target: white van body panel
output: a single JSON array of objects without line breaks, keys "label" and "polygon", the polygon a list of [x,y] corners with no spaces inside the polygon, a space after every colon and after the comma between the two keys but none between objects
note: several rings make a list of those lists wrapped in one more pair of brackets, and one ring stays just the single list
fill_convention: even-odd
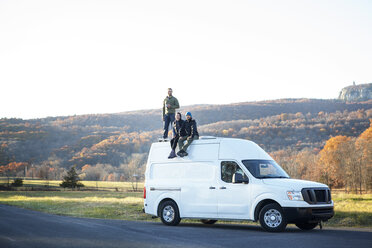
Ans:
[{"label": "white van body panel", "polygon": [[262,179],[263,183],[270,186],[274,186],[283,187],[283,185],[285,185],[287,189],[289,186],[292,190],[296,190],[296,191],[300,190],[305,187],[327,187],[327,185],[315,182],[305,180],[291,179],[292,180],[284,179]]},{"label": "white van body panel", "polygon": [[[169,142],[161,142],[153,143],[150,150],[145,173],[146,198],[144,202],[144,212],[158,217],[159,204],[165,199],[170,199],[176,202],[181,218],[218,219],[243,220],[255,220],[255,208],[263,201],[268,200],[277,202],[281,207],[296,208],[333,207],[333,201],[329,204],[319,204],[315,206],[303,201],[288,200],[287,191],[300,191],[305,188],[328,188],[326,185],[314,182],[284,178],[264,179],[255,178],[243,164],[241,160],[273,160],[265,151],[252,141],[229,138],[216,138],[210,137],[206,138],[202,137],[192,143],[188,150],[189,155],[182,158],[167,159],[171,150]],[[222,161],[235,162],[248,178],[249,184],[236,184],[224,182],[221,178],[221,165]]]},{"label": "white van body panel", "polygon": [[[252,185],[246,184],[233,184],[224,182],[220,180],[217,188],[218,204],[218,219],[252,219],[247,210],[250,209],[252,195],[251,193]],[[223,186],[225,189],[222,190]]]},{"label": "white van body panel", "polygon": [[252,141],[237,139],[227,138],[223,138],[225,139],[221,139],[220,143],[219,160],[233,159],[237,160],[252,159],[265,159],[272,160],[272,159],[263,149],[253,142]]}]

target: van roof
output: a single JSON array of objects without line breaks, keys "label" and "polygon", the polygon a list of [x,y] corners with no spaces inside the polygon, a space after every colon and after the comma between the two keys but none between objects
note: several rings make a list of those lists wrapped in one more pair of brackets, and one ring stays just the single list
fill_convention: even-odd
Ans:
[{"label": "van roof", "polygon": [[171,150],[169,141],[156,142],[152,144],[149,155],[148,162],[165,162],[170,163],[174,162],[197,161],[212,161],[220,159],[233,159],[237,160],[244,159],[272,159],[265,151],[254,142],[248,140],[233,138],[228,138],[209,136],[202,136],[197,140],[193,141],[188,150],[189,156],[182,158],[178,157],[173,159],[168,159],[168,156]]}]

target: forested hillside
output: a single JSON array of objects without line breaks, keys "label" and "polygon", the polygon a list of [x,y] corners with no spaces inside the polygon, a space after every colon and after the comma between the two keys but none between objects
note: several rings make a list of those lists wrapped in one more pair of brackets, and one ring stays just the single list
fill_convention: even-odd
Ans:
[{"label": "forested hillside", "polygon": [[[131,166],[140,167],[144,162],[151,143],[157,140],[161,133],[161,113],[159,109],[110,114],[86,115],[25,120],[19,119],[0,119],[0,166],[13,165],[15,174],[24,175],[26,166],[28,175],[45,176],[51,177],[52,170],[52,177],[59,178],[65,169],[75,165],[80,171],[84,167],[86,177],[105,179],[112,173],[114,179],[126,177]],[[181,108],[182,112],[191,111],[199,126],[200,135],[209,135],[249,139],[259,144],[265,149],[271,152],[286,149],[297,151],[307,148],[318,150],[322,149],[326,141],[333,136],[342,135],[357,137],[369,127],[372,116],[372,101],[357,103],[348,103],[338,100],[284,99],[282,100],[240,103],[225,105],[198,105]],[[98,174],[91,169],[99,167],[104,173]]]}]

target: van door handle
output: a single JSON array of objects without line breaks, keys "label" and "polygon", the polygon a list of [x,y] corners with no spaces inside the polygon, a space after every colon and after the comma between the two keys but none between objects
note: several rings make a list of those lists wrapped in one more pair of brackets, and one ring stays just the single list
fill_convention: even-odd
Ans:
[{"label": "van door handle", "polygon": [[211,186],[210,185],[209,189],[215,189],[215,187]]},{"label": "van door handle", "polygon": [[221,189],[225,189],[227,188],[223,186],[221,187],[219,188]]}]

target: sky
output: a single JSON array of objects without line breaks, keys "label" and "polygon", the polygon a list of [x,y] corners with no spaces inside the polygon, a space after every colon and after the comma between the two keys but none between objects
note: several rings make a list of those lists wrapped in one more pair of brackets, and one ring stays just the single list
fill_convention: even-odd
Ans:
[{"label": "sky", "polygon": [[0,0],[0,117],[29,119],[53,116],[105,113],[113,113],[135,110],[160,108],[170,86],[182,106],[198,104],[221,104],[287,98],[337,98],[340,90],[354,81],[359,84],[372,82],[372,0],[308,0],[206,1],[104,0],[25,0]]}]

